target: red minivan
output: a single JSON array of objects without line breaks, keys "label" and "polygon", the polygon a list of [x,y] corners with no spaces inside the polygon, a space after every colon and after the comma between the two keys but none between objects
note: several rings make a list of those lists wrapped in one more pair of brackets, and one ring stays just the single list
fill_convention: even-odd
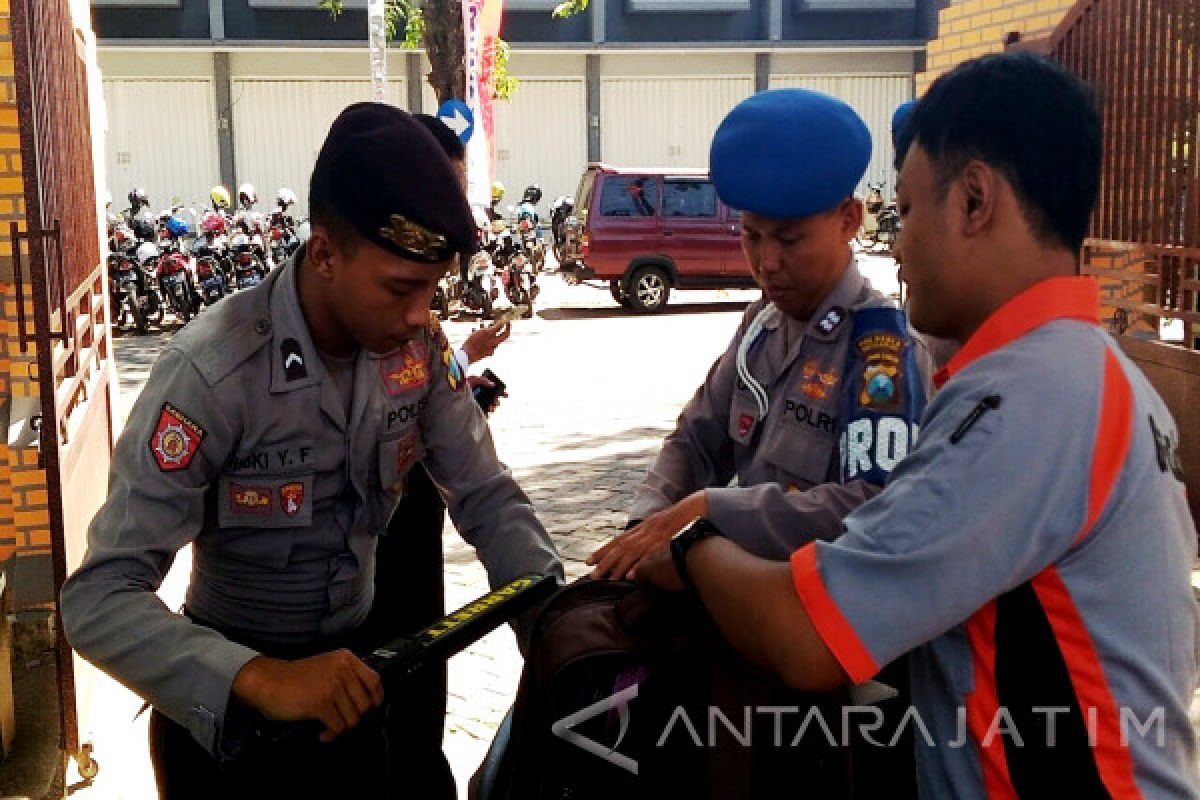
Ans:
[{"label": "red minivan", "polygon": [[642,312],[658,311],[665,307],[672,288],[703,289],[754,287],[754,282],[740,246],[741,214],[723,205],[705,171],[694,170],[618,168],[594,162],[585,171],[577,193],[573,215],[569,221],[560,272],[573,285],[591,280],[607,281],[614,299],[625,307]]}]

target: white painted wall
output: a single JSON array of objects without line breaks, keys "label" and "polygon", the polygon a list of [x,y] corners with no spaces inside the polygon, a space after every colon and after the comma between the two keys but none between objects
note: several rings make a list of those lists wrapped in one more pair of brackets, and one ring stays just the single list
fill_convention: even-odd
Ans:
[{"label": "white painted wall", "polygon": [[145,189],[155,210],[171,205],[174,197],[184,204],[204,203],[212,186],[220,180],[217,149],[215,105],[212,81],[207,79],[166,80],[104,80],[103,88],[108,124],[105,152],[107,182],[116,210],[127,207],[126,195],[135,185]]},{"label": "white painted wall", "polygon": [[891,140],[891,117],[897,106],[911,97],[911,76],[906,74],[848,75],[810,75],[773,75],[770,82],[771,88],[798,87],[820,91],[843,100],[856,110],[866,123],[873,141],[872,156],[865,176],[858,189],[859,195],[864,196],[868,182],[884,183],[883,193],[887,199],[894,196],[896,174],[893,167],[894,155]]},{"label": "white painted wall", "polygon": [[[234,141],[237,181],[253,183],[258,192],[261,209],[270,207],[279,188],[286,186],[294,191],[298,199],[294,213],[302,217],[308,213],[308,183],[316,157],[334,119],[347,106],[355,102],[372,100],[370,80],[319,80],[251,79],[235,78],[232,83],[231,101],[233,108]],[[406,108],[405,84],[402,79],[389,81],[388,102]]]},{"label": "white painted wall", "polygon": [[655,166],[707,168],[711,139],[718,125],[731,108],[753,93],[753,77],[741,76],[690,78],[667,77],[601,78],[602,161],[618,166]]}]

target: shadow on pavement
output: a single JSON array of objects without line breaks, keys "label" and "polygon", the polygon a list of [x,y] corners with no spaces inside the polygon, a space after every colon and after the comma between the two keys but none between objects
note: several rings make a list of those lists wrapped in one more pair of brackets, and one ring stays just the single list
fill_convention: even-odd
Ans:
[{"label": "shadow on pavement", "polygon": [[[624,528],[635,490],[643,479],[661,446],[657,440],[651,445],[615,454],[607,454],[590,459],[550,462],[515,470],[515,477],[519,485],[529,496],[539,519],[550,533],[566,564],[569,577],[577,577],[584,570],[582,561],[600,545]],[[446,564],[470,564],[477,559],[471,547],[447,547]],[[660,435],[657,429],[636,428],[610,437],[597,437],[595,441],[645,440],[648,434]]]},{"label": "shadow on pavement", "polygon": [[653,317],[741,311],[750,304],[746,301],[722,301],[718,302],[669,304],[663,310],[650,314],[637,313],[618,306],[592,307],[550,308],[538,310],[536,316],[548,320],[606,319],[626,317],[638,317],[649,318]]}]

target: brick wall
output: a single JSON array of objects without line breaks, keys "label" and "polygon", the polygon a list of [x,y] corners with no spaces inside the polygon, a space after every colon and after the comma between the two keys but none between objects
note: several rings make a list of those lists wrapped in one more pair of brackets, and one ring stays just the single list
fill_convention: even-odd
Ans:
[{"label": "brick wall", "polygon": [[[9,223],[16,220],[22,230],[26,229],[23,166],[21,156],[12,42],[10,0],[0,0],[0,398],[11,412],[14,399],[38,396],[36,357],[32,340],[22,352],[17,335],[17,296],[12,281],[14,263]],[[38,452],[33,448],[15,450],[7,447],[7,433],[0,437],[0,563],[18,576],[23,572],[17,560],[48,563],[51,546],[45,470],[38,469]],[[24,310],[28,330],[33,331],[33,304],[26,298]],[[21,250],[26,269],[29,262],[28,245],[22,241]],[[29,594],[38,595],[42,587],[38,587]],[[31,570],[40,575],[45,569]],[[25,594],[18,585],[17,594]]]},{"label": "brick wall", "polygon": [[916,76],[918,97],[941,74],[964,61],[978,56],[1003,50],[1005,36],[1011,32],[1019,32],[1023,38],[1039,38],[1052,32],[1068,10],[1074,5],[1074,0],[955,0],[939,12],[938,37],[927,45],[927,71]]}]

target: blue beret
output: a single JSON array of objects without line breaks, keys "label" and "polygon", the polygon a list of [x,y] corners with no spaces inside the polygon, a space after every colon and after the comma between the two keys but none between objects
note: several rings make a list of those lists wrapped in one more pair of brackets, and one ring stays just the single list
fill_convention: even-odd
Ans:
[{"label": "blue beret", "polygon": [[908,121],[917,104],[917,100],[913,99],[904,102],[899,105],[893,113],[891,125],[891,136],[894,149],[898,146],[898,138],[904,126]]},{"label": "blue beret", "polygon": [[854,192],[868,165],[872,147],[871,136],[864,122],[848,104],[825,94],[803,89],[777,89],[757,93],[734,107],[717,128],[710,151],[710,173],[718,194],[727,206],[773,218],[788,219],[808,217],[831,209]]},{"label": "blue beret", "polygon": [[334,120],[319,154],[310,180],[310,201],[319,196],[366,240],[411,260],[434,263],[449,259],[457,253],[473,252],[477,247],[474,219],[457,175],[446,152],[427,123],[402,110],[385,104],[367,102],[350,105]]}]

